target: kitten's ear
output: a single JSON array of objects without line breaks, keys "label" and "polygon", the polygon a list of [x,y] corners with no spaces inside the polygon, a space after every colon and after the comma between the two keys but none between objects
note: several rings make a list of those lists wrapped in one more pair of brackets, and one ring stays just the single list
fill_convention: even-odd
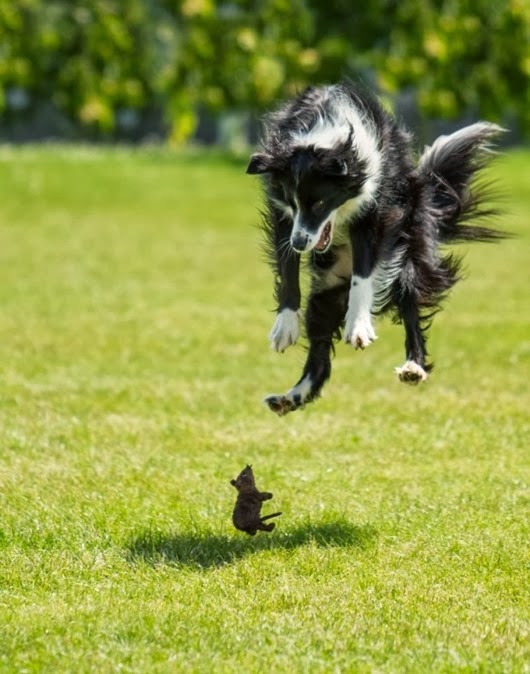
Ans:
[{"label": "kitten's ear", "polygon": [[255,175],[256,174],[261,174],[272,171],[273,165],[273,156],[263,153],[256,153],[251,156],[249,164],[246,171],[247,174]]}]

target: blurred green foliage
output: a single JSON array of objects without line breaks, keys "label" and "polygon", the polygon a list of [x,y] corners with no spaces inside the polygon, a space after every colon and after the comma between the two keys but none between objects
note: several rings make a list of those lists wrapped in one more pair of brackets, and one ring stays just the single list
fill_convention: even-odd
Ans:
[{"label": "blurred green foliage", "polygon": [[150,109],[162,109],[169,124],[171,140],[179,142],[190,136],[196,127],[196,110],[261,109],[315,81],[333,81],[346,74],[370,76],[389,99],[405,87],[414,88],[421,111],[430,116],[453,117],[465,112],[491,119],[513,118],[527,134],[530,127],[530,4],[529,0],[331,0],[327,3],[305,0],[0,0],[0,113],[6,116],[21,114],[28,108],[48,99],[68,117],[97,134],[112,134],[118,123],[132,123]]}]

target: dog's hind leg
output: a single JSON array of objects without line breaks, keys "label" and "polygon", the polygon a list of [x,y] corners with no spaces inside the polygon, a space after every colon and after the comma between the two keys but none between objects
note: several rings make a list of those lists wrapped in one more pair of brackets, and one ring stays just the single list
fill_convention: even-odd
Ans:
[{"label": "dog's hind leg", "polygon": [[429,325],[423,325],[416,298],[412,292],[405,291],[400,294],[398,305],[399,314],[404,324],[406,337],[405,341],[406,361],[404,365],[395,369],[401,382],[416,385],[426,380],[432,365],[426,365],[426,346],[425,331]]},{"label": "dog's hind leg", "polygon": [[265,400],[271,410],[281,416],[300,408],[318,397],[323,386],[331,374],[331,354],[333,343],[333,338],[339,334],[340,327],[344,317],[348,296],[348,288],[345,284],[334,288],[311,294],[306,313],[306,328],[309,341],[309,351],[301,378],[291,390],[283,395],[270,395]]},{"label": "dog's hind leg", "polygon": [[312,401],[319,396],[322,387],[331,374],[331,363],[330,356],[332,340],[311,342],[302,376],[293,388],[284,395],[269,395],[265,400],[270,409],[279,416],[283,416],[302,407],[307,403]]}]

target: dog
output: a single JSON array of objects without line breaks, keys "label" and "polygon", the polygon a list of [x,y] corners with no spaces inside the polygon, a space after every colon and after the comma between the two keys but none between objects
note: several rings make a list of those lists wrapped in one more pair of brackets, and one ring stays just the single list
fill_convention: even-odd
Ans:
[{"label": "dog", "polygon": [[441,249],[441,245],[459,241],[493,241],[506,235],[484,225],[484,219],[498,213],[488,205],[489,191],[474,180],[491,159],[492,144],[505,130],[494,123],[478,122],[446,136],[441,136],[415,160],[411,136],[366,88],[345,79],[337,84],[311,87],[264,118],[261,150],[252,155],[246,173],[261,176],[264,188],[263,228],[267,253],[275,279],[276,318],[270,336],[272,347],[280,353],[298,340],[301,303],[299,276],[302,254],[308,257],[311,281],[305,314],[305,326],[309,347],[301,378],[287,393],[267,396],[265,403],[280,417],[318,398],[331,373],[331,357],[335,341],[341,338],[356,349],[365,349],[377,339],[372,320],[375,315],[389,314],[405,328],[405,363],[395,370],[402,383],[417,384],[426,380],[434,364],[427,361],[426,338],[432,319],[450,290],[460,278],[461,259]]}]

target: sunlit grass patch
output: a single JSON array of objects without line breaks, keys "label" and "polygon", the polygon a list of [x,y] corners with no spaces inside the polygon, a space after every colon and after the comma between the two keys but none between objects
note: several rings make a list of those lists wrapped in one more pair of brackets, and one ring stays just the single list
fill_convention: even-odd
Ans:
[{"label": "sunlit grass patch", "polygon": [[[466,250],[466,276],[432,327],[429,349],[437,366],[426,386],[411,390],[397,382],[392,369],[403,362],[403,329],[384,321],[378,325],[379,340],[362,354],[338,344],[331,379],[318,403],[280,420],[261,403],[266,393],[285,390],[299,377],[305,354],[301,344],[281,355],[269,351],[267,335],[273,321],[270,275],[259,250],[259,190],[241,162],[200,154],[185,156],[168,152],[50,148],[0,150],[0,438],[0,609],[1,613],[0,666],[5,672],[226,672],[235,670],[286,672],[524,672],[530,657],[528,559],[530,485],[528,376],[530,360],[528,277],[529,241],[528,152],[513,152],[497,164],[494,172],[509,193],[500,225],[518,236],[497,245],[477,245]],[[252,462],[259,487],[274,492],[274,509],[283,511],[273,533],[247,537],[230,523],[236,493],[228,481]]]}]

